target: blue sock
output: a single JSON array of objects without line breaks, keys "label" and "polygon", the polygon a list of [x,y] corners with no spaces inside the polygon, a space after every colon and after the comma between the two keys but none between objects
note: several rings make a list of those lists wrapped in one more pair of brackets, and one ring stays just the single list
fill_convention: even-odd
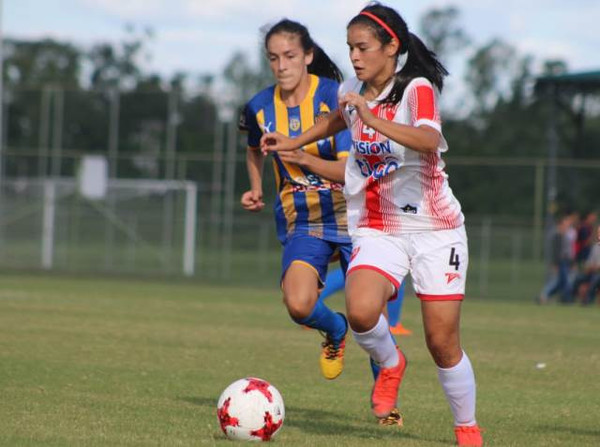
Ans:
[{"label": "blue sock", "polygon": [[320,300],[324,300],[331,295],[340,290],[344,289],[345,279],[341,267],[328,273],[326,277],[324,289],[321,292],[319,298]]},{"label": "blue sock", "polygon": [[303,319],[293,319],[296,323],[310,327],[324,332],[330,336],[335,341],[341,341],[347,330],[347,323],[345,318],[342,314],[334,312],[330,309],[320,300],[318,300],[311,314],[307,317]]},{"label": "blue sock", "polygon": [[399,288],[396,299],[392,301],[388,301],[387,306],[388,315],[389,323],[390,327],[395,326],[399,323],[401,319],[403,299],[404,297],[404,280]]}]

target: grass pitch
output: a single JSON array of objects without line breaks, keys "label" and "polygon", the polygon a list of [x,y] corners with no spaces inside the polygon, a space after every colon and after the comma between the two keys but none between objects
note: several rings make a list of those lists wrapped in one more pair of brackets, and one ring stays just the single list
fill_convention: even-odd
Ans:
[{"label": "grass pitch", "polygon": [[[282,393],[286,406],[286,420],[274,446],[450,446],[454,441],[451,416],[436,377],[435,368],[425,348],[417,299],[409,296],[405,299],[404,322],[415,334],[400,339],[410,361],[400,394],[405,428],[378,427],[370,413],[368,398],[372,381],[366,357],[352,340],[348,344],[346,370],[335,382],[321,379],[318,369],[319,335],[314,331],[302,330],[290,323],[276,287],[254,288],[209,286],[191,282],[53,277],[39,275],[5,274],[0,277],[0,445],[13,446],[231,446],[218,427],[215,408],[218,395],[232,380],[251,375],[270,380]],[[527,295],[520,301],[465,300],[463,311],[463,344],[473,363],[478,383],[478,421],[485,429],[486,446],[600,446],[600,410],[600,308],[535,306]],[[336,309],[344,308],[340,293],[329,300]],[[519,291],[509,290],[513,298]]]}]

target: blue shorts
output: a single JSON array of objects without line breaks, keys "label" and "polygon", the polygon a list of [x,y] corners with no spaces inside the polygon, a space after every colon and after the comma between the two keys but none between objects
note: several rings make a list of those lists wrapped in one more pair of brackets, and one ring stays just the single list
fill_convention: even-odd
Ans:
[{"label": "blue shorts", "polygon": [[305,264],[314,270],[318,277],[320,288],[324,286],[324,282],[326,277],[329,262],[339,254],[339,258],[342,270],[345,275],[352,251],[352,246],[351,242],[345,243],[334,242],[328,241],[307,235],[296,235],[289,238],[283,245],[281,282],[287,270],[294,262]]}]

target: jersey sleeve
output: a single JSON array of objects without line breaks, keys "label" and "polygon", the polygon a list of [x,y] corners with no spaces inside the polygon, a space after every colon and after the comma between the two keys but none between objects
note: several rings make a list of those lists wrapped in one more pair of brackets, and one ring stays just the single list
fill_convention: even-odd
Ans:
[{"label": "jersey sleeve", "polygon": [[249,147],[258,148],[260,144],[260,139],[262,135],[262,132],[258,124],[256,117],[256,113],[252,109],[251,105],[248,102],[243,108],[239,116],[238,124],[238,128],[240,131],[247,132],[247,144]]},{"label": "jersey sleeve", "polygon": [[[339,87],[337,93],[337,97],[338,107],[339,107],[339,103],[345,94],[351,91],[355,91],[358,84],[358,80],[354,78],[343,82]],[[352,127],[351,126],[351,120],[350,113],[353,111],[347,106],[344,108],[338,108],[338,112],[344,120],[348,128]]]},{"label": "jersey sleeve", "polygon": [[412,83],[409,87],[408,94],[408,104],[410,116],[410,124],[416,127],[423,125],[427,125],[435,129],[441,133],[441,121],[434,90],[429,81],[421,78]]},{"label": "jersey sleeve", "polygon": [[248,129],[247,118],[247,112],[248,104],[246,104],[239,110],[238,115],[238,130],[241,132],[248,132],[249,128]]},{"label": "jersey sleeve", "polygon": [[[348,156],[351,145],[351,137],[350,132],[346,129],[345,129],[334,135],[334,144],[336,155],[336,159],[346,158]],[[330,88],[328,90],[326,101],[331,113],[340,113],[339,106],[339,91],[337,83],[332,83]]]}]

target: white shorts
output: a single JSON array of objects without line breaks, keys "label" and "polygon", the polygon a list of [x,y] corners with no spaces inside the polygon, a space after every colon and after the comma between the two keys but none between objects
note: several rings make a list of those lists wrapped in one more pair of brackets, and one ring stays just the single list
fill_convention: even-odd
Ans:
[{"label": "white shorts", "polygon": [[466,229],[462,226],[455,229],[406,234],[393,236],[372,229],[352,237],[353,251],[347,274],[359,269],[367,269],[375,271],[387,278],[398,289],[407,274],[411,274],[414,289],[419,299],[427,301],[460,300],[464,298],[468,261],[468,247]]}]

